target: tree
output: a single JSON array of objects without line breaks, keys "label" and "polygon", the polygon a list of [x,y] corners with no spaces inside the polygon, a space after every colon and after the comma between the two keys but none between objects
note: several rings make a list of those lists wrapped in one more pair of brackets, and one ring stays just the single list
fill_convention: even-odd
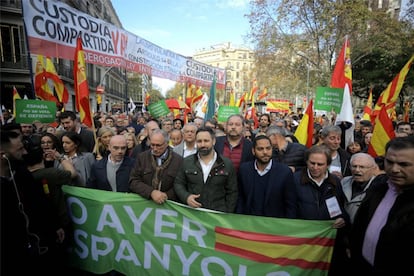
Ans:
[{"label": "tree", "polygon": [[165,98],[161,93],[159,89],[160,88],[155,87],[149,92],[150,96],[149,104],[151,104],[159,101],[165,99]]},{"label": "tree", "polygon": [[179,99],[180,96],[185,102],[185,95],[183,98],[183,94],[184,96],[186,92],[186,85],[181,83],[176,82],[175,86],[171,89],[167,91],[166,96],[166,98],[174,98]]},{"label": "tree", "polygon": [[[290,93],[298,93],[306,91],[305,86],[309,86],[312,91],[318,86],[325,86],[329,84],[333,67],[344,41],[344,37],[348,35],[351,42],[351,58],[353,69],[353,90],[356,96],[367,97],[367,83],[385,82],[386,77],[379,74],[394,74],[399,71],[384,70],[384,68],[402,67],[404,63],[399,62],[413,52],[413,27],[405,22],[400,22],[391,18],[383,11],[374,12],[369,10],[364,1],[337,1],[321,0],[311,1],[289,0],[269,0],[267,1],[251,1],[251,12],[248,14],[251,30],[248,37],[255,46],[257,77],[260,84],[272,88],[283,89],[286,96]],[[287,83],[287,79],[291,80],[289,89]],[[372,69],[374,65],[378,72]]]}]

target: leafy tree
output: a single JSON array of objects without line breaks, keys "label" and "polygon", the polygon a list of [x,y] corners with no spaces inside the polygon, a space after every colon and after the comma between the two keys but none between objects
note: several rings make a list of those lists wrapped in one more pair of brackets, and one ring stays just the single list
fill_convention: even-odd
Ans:
[{"label": "leafy tree", "polygon": [[166,96],[166,98],[172,98],[179,99],[179,97],[182,97],[183,101],[185,101],[185,98],[182,96],[186,94],[185,88],[186,90],[186,85],[181,83],[176,82],[175,86],[171,89],[167,91]]},{"label": "leafy tree", "polygon": [[308,86],[312,92],[316,86],[329,86],[332,70],[345,38],[348,34],[351,44],[351,58],[353,69],[353,87],[354,95],[366,98],[369,87],[377,83],[379,94],[399,71],[413,52],[414,45],[412,24],[395,20],[383,11],[370,11],[364,1],[339,1],[321,0],[311,1],[289,0],[262,0],[251,2],[251,9],[248,16],[251,28],[248,37],[255,46],[257,77],[259,83],[270,88],[269,91],[278,91],[287,97],[290,93],[303,94]]},{"label": "leafy tree", "polygon": [[159,88],[156,87],[154,88],[149,92],[150,96],[149,104],[157,102],[161,100],[165,99],[165,98],[161,93],[159,89]]}]

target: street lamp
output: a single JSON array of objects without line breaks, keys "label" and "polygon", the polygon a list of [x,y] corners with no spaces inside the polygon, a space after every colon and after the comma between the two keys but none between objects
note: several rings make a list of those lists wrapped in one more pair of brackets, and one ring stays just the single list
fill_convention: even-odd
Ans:
[{"label": "street lamp", "polygon": [[101,94],[102,96],[100,107],[100,110],[106,112],[107,112],[106,107],[105,91],[106,85],[106,75],[115,67],[110,67],[108,68],[107,68],[101,78],[99,85],[97,87],[97,91],[96,89],[97,94]]},{"label": "street lamp", "polygon": [[304,52],[300,51],[296,53],[298,54],[297,55],[306,60],[307,73],[306,88],[306,103],[308,104],[310,100],[310,94],[309,90],[310,86],[310,61],[306,54]]}]

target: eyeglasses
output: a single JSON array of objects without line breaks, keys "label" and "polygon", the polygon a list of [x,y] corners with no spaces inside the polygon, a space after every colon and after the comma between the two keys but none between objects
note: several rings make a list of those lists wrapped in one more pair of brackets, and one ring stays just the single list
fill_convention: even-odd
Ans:
[{"label": "eyeglasses", "polygon": [[244,137],[250,139],[251,139],[252,136],[247,135],[247,136]]}]

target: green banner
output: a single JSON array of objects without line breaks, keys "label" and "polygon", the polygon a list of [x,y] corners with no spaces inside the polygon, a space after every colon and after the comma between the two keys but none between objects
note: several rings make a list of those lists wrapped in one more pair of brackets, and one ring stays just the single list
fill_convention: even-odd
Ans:
[{"label": "green banner", "polygon": [[218,122],[223,123],[221,122],[226,122],[229,116],[236,114],[240,114],[239,107],[231,106],[219,106],[218,113]]},{"label": "green banner", "polygon": [[314,107],[315,110],[321,110],[330,112],[333,110],[339,115],[340,111],[343,99],[343,91],[345,91],[341,88],[321,87],[317,87],[315,100]]},{"label": "green banner", "polygon": [[50,101],[33,100],[17,99],[16,102],[16,123],[33,123],[33,121],[39,121],[43,123],[50,123],[55,121],[56,115],[56,105],[54,102]]},{"label": "green banner", "polygon": [[161,100],[148,106],[148,110],[152,117],[156,118],[157,119],[160,117],[168,115],[171,112],[164,100]]},{"label": "green banner", "polygon": [[223,213],[193,208],[169,201],[162,205],[158,205],[135,194],[119,193],[68,186],[63,186],[74,227],[74,241],[72,253],[72,264],[81,269],[100,274],[114,270],[129,275],[285,275],[327,275],[336,234],[336,230],[332,228],[332,221],[322,221],[283,219]]}]

